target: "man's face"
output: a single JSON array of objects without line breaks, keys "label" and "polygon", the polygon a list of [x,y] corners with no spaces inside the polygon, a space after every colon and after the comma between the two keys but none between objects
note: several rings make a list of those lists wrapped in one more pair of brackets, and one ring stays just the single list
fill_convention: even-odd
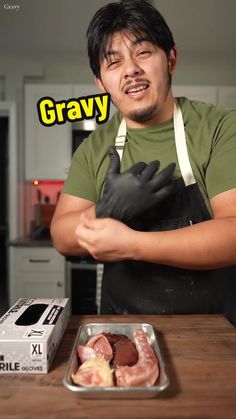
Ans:
[{"label": "man's face", "polygon": [[101,75],[100,79],[95,79],[101,91],[110,93],[112,101],[115,105],[123,114],[129,127],[138,127],[163,122],[171,117],[172,108],[170,79],[175,70],[176,58],[176,53],[175,49],[171,50],[168,59],[164,51],[145,39],[145,36],[138,38],[128,32],[122,32],[113,35],[107,49],[107,54],[101,63]]}]

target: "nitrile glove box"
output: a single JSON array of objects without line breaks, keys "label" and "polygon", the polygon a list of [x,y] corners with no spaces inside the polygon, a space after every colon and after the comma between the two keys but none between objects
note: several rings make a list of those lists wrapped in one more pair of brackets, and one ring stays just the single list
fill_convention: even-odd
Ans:
[{"label": "nitrile glove box", "polygon": [[47,373],[68,324],[69,318],[69,299],[37,299],[20,298],[0,319],[0,373]]}]

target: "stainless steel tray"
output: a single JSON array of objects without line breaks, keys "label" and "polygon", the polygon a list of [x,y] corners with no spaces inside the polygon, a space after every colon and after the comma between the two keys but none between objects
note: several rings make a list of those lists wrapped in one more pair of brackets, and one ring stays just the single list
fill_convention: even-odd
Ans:
[{"label": "stainless steel tray", "polygon": [[[62,383],[70,390],[75,392],[82,398],[148,398],[155,397],[169,385],[169,380],[165,370],[165,366],[158,342],[157,334],[154,328],[151,324],[143,323],[90,323],[80,327],[73,347],[68,366],[65,376]],[[79,361],[77,353],[77,346],[80,344],[86,344],[89,338],[97,334],[104,332],[119,333],[127,336],[132,340],[134,331],[141,328],[147,335],[159,362],[159,366],[160,372],[156,384],[150,387],[132,387],[128,388],[120,387],[83,387],[74,384],[71,379],[71,374],[76,372],[79,366]]]}]

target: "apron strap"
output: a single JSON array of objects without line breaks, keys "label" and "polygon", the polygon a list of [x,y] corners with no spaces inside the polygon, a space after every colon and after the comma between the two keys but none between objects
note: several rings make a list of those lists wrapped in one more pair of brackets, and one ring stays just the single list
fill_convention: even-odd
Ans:
[{"label": "apron strap", "polygon": [[[186,139],[185,135],[184,124],[181,110],[179,106],[175,100],[174,102],[174,113],[173,118],[174,124],[175,142],[178,160],[182,177],[186,186],[188,186],[196,183],[191,166],[188,154]],[[126,124],[124,119],[122,119],[118,131],[115,141],[115,146],[121,161],[122,159],[125,145],[126,137]]]},{"label": "apron strap", "polygon": [[196,183],[191,166],[188,153],[183,120],[182,113],[180,108],[176,101],[174,103],[174,113],[173,117],[174,121],[175,143],[179,165],[183,180],[184,180],[185,186],[188,186]]},{"label": "apron strap", "polygon": [[120,159],[120,161],[122,160],[124,149],[126,138],[126,123],[124,119],[122,119],[118,131],[115,141],[115,147],[119,155]]}]

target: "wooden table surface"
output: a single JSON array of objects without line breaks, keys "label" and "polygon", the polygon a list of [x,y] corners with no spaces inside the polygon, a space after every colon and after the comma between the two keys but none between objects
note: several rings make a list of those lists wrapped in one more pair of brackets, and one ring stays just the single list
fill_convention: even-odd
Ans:
[{"label": "wooden table surface", "polygon": [[[0,375],[0,417],[5,419],[16,418],[29,419],[38,418],[83,419],[87,418],[132,419],[172,418],[177,419],[192,418],[196,419],[217,418],[221,419],[236,418],[236,331],[222,315],[161,315],[151,316],[72,316],[69,325],[57,352],[49,374],[5,375]],[[150,323],[156,327],[160,333],[160,344],[166,364],[167,373],[170,379],[170,386],[156,398],[139,400],[83,399],[63,386],[62,382],[79,325],[89,322],[145,322]]]}]

